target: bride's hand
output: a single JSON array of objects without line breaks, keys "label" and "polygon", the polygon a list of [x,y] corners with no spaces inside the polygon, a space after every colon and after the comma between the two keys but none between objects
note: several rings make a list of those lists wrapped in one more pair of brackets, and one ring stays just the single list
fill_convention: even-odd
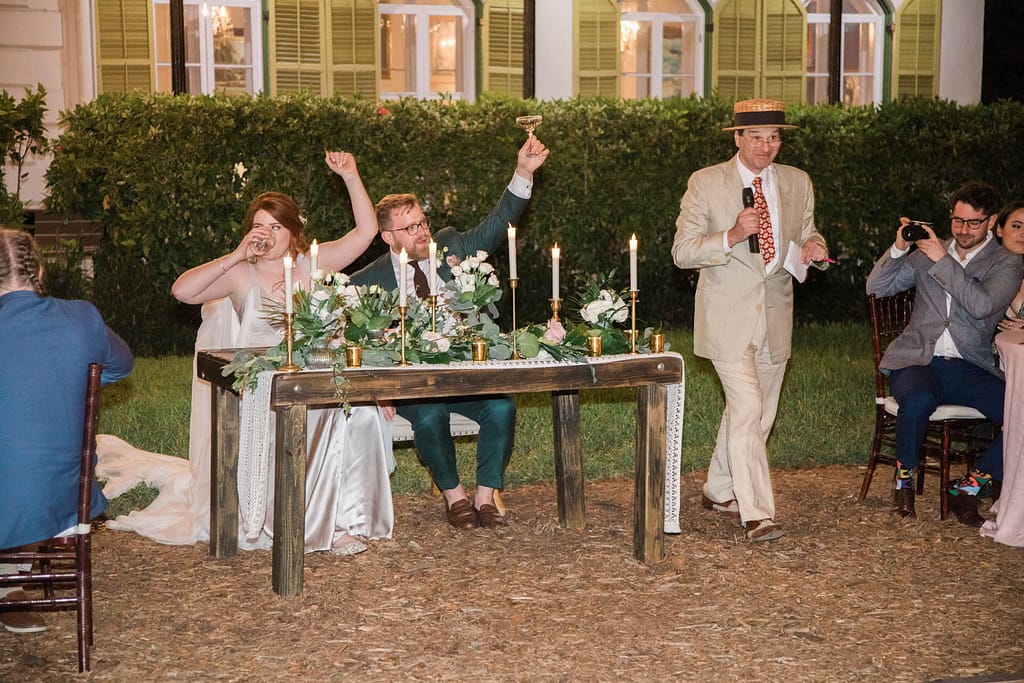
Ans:
[{"label": "bride's hand", "polygon": [[358,172],[354,157],[351,153],[340,151],[325,151],[325,161],[332,171],[340,176],[344,179],[348,179],[358,177]]}]

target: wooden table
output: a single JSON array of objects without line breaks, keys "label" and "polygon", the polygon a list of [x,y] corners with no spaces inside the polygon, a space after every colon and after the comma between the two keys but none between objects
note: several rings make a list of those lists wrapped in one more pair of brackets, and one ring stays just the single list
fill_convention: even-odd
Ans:
[{"label": "wooden table", "polygon": [[[494,364],[416,365],[404,367],[365,367],[346,370],[348,400],[354,404],[390,400],[419,399],[501,393],[551,392],[552,401],[559,524],[581,530],[585,527],[579,400],[579,390],[637,386],[636,463],[634,507],[634,556],[645,564],[664,559],[663,507],[666,458],[666,387],[683,382],[683,359],[676,353],[652,355],[623,355],[603,363],[531,364],[528,360],[510,370],[508,363]],[[304,558],[304,518],[307,408],[339,405],[330,370],[274,374],[270,404],[277,414],[274,504],[273,590],[280,595],[294,595],[302,593]],[[217,558],[235,556],[238,546],[238,493],[239,399],[230,387],[234,378],[222,376],[222,368],[232,360],[235,350],[201,351],[197,355],[197,375],[213,384],[211,395],[212,423],[210,553]]]}]

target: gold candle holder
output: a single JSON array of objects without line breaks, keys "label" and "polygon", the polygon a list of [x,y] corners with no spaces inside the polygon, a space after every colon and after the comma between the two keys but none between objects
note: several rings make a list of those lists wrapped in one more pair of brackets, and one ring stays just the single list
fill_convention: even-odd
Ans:
[{"label": "gold candle holder", "polygon": [[638,352],[636,343],[637,341],[636,314],[636,305],[638,298],[638,290],[630,290],[631,312],[631,328],[630,332],[631,342],[631,354],[637,354]]},{"label": "gold candle holder", "polygon": [[360,346],[350,346],[345,349],[346,366],[350,368],[356,368],[361,367],[361,362],[362,350]]},{"label": "gold candle holder", "polygon": [[473,362],[483,362],[487,360],[487,343],[486,339],[478,338],[471,342]]},{"label": "gold candle holder", "polygon": [[400,366],[407,366],[411,364],[406,359],[406,316],[408,308],[408,305],[398,306],[400,317],[400,329],[401,357]]},{"label": "gold candle holder", "polygon": [[296,372],[301,369],[292,362],[294,337],[293,321],[294,313],[285,313],[285,332],[284,330],[286,345],[286,363],[278,368],[279,371],[286,372]]},{"label": "gold candle holder", "polygon": [[428,298],[429,305],[431,313],[431,331],[436,333],[436,318],[437,304],[438,294],[431,294]]},{"label": "gold candle holder", "polygon": [[663,353],[664,351],[665,335],[662,333],[652,333],[650,340],[651,353]]},{"label": "gold candle holder", "polygon": [[552,311],[552,319],[558,321],[559,317],[558,311],[559,312],[562,299],[556,299],[552,298],[554,299],[549,299],[550,306]]},{"label": "gold candle holder", "polygon": [[602,354],[603,343],[601,335],[599,334],[589,334],[587,338],[587,344],[589,355],[593,357],[601,356]]},{"label": "gold candle holder", "polygon": [[511,331],[512,351],[512,359],[521,359],[517,347],[516,302],[516,291],[518,284],[518,278],[510,278],[509,281],[511,292],[512,316],[512,327]]}]

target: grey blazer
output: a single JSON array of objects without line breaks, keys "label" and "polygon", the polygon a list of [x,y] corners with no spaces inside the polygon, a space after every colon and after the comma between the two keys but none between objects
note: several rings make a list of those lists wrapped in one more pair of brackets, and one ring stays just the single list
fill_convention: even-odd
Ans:
[{"label": "grey blazer", "polygon": [[[934,264],[928,257],[916,250],[897,258],[892,258],[889,248],[876,263],[867,280],[866,292],[878,296],[890,296],[913,287],[916,291],[912,317],[905,331],[891,343],[883,356],[881,367],[887,370],[895,370],[915,365],[927,365],[932,359],[938,339],[947,328],[963,358],[1001,378],[1003,374],[992,353],[992,341],[996,326],[1020,287],[1024,270],[1022,258],[1006,250],[993,238],[963,268],[952,256],[946,255]],[[951,297],[948,315],[946,299],[947,292]],[[951,241],[946,241],[947,250]]]}]

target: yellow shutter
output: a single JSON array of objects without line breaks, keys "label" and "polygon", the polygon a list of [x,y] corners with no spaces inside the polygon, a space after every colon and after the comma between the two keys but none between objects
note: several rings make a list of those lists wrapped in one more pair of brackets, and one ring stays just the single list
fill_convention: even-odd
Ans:
[{"label": "yellow shutter", "polygon": [[94,15],[96,19],[97,47],[97,89],[99,93],[122,92],[137,90],[152,92],[154,80],[154,61],[152,53],[150,0],[94,0]]},{"label": "yellow shutter", "polygon": [[619,72],[619,12],[615,0],[579,0],[576,4],[575,39],[575,96],[598,96],[617,97]]},{"label": "yellow shutter", "polygon": [[712,82],[720,95],[726,99],[737,100],[753,97],[759,93],[758,62],[759,55],[758,42],[758,14],[756,0],[724,0],[718,7],[715,14],[713,39],[715,48],[713,53]]},{"label": "yellow shutter", "polygon": [[900,9],[897,15],[894,48],[893,71],[894,93],[895,98],[912,96],[935,97],[938,93],[941,0],[909,0]]},{"label": "yellow shutter", "polygon": [[719,95],[729,99],[742,99],[752,97],[765,97],[782,100],[788,103],[803,102],[806,91],[806,52],[807,26],[805,9],[799,0],[725,0],[716,8],[712,73],[712,82]]},{"label": "yellow shutter", "polygon": [[330,31],[328,35],[330,59],[330,89],[333,94],[358,95],[374,98],[378,97],[377,30],[377,15],[374,0],[330,0]]},{"label": "yellow shutter", "polygon": [[804,101],[806,90],[806,60],[807,30],[806,13],[801,3],[796,0],[763,0],[763,55],[761,81],[761,96],[790,103],[800,103]]},{"label": "yellow shutter", "polygon": [[270,87],[271,95],[304,90],[309,90],[318,95],[324,95],[326,90],[326,68],[323,51],[321,0],[279,0],[271,5],[270,30],[271,78]]},{"label": "yellow shutter", "polygon": [[484,12],[483,39],[483,92],[523,97],[523,0],[488,0]]}]

